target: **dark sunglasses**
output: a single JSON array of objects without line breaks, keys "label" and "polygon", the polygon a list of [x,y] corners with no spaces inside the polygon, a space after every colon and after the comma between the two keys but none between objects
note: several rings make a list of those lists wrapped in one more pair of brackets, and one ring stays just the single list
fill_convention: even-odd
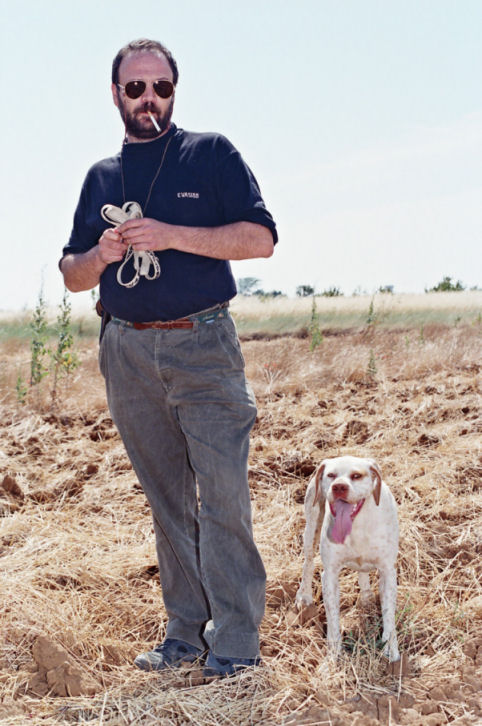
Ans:
[{"label": "dark sunglasses", "polygon": [[[137,99],[145,92],[147,84],[142,80],[132,80],[125,84],[125,86],[118,83],[118,87],[122,89],[127,97],[131,99]],[[166,99],[172,96],[174,91],[174,84],[168,80],[157,80],[152,83],[155,93],[161,98]]]}]

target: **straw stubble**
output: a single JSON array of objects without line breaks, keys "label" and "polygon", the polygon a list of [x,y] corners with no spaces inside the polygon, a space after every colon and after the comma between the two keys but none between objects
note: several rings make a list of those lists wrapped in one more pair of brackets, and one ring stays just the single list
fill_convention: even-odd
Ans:
[{"label": "straw stubble", "polygon": [[[37,401],[33,407],[16,405],[5,389],[0,442],[0,542],[1,586],[0,724],[38,723],[159,724],[343,724],[451,722],[475,723],[479,717],[476,692],[482,658],[480,562],[480,447],[479,334],[475,326],[426,330],[421,343],[417,331],[372,331],[330,336],[312,353],[307,339],[285,338],[243,343],[249,377],[257,395],[259,412],[252,438],[250,473],[255,534],[268,574],[266,615],[260,628],[264,667],[231,679],[204,683],[198,671],[147,675],[132,668],[134,655],[164,638],[165,626],[150,513],[105,406],[94,343],[83,351],[84,362],[60,411],[52,412]],[[398,503],[401,534],[399,562],[398,631],[404,661],[400,672],[391,672],[380,652],[380,609],[377,595],[368,609],[360,606],[355,574],[347,571],[341,577],[341,612],[345,651],[338,663],[328,660],[319,566],[314,576],[315,605],[302,614],[293,609],[302,566],[303,498],[310,475],[323,458],[347,453],[375,457]],[[366,375],[370,351],[375,355],[376,377]],[[15,352],[9,347],[6,364],[15,367]]]}]

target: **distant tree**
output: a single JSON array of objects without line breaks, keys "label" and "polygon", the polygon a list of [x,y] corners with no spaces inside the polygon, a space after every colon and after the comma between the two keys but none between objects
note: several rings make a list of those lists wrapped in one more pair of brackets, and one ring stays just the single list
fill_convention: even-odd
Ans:
[{"label": "distant tree", "polygon": [[260,282],[259,278],[252,277],[246,277],[242,278],[237,278],[237,287],[239,294],[247,296],[258,293],[254,289]]},{"label": "distant tree", "polygon": [[378,288],[378,292],[384,294],[393,294],[394,292],[394,286],[392,285],[384,285],[386,286],[381,286]]},{"label": "distant tree", "polygon": [[330,287],[322,292],[321,295],[327,297],[332,297],[343,296],[343,294],[339,288],[337,287]]},{"label": "distant tree", "polygon": [[360,285],[356,287],[352,294],[354,296],[359,296],[366,295],[367,293],[366,289],[365,291]]},{"label": "distant tree", "polygon": [[442,280],[435,286],[433,288],[425,289],[425,292],[433,292],[456,291],[462,291],[466,288],[459,279],[457,282],[452,282],[452,278],[448,276],[444,276]]},{"label": "distant tree", "polygon": [[281,296],[285,296],[285,294],[281,291],[275,290],[269,291],[265,291],[262,289],[257,289],[251,294],[262,298],[273,298]]},{"label": "distant tree", "polygon": [[309,285],[301,285],[296,288],[296,295],[300,297],[304,297],[313,296],[315,293],[315,288]]}]

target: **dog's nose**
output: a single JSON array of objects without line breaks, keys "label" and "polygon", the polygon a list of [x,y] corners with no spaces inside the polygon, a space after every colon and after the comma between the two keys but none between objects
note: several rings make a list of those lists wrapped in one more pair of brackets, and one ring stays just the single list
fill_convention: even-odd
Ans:
[{"label": "dog's nose", "polygon": [[349,488],[347,484],[341,483],[335,483],[332,487],[332,491],[335,498],[345,498],[348,494]]}]

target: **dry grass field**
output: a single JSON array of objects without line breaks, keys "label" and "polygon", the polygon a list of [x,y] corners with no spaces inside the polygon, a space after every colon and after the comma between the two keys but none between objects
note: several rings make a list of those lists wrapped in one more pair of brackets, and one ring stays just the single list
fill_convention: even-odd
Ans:
[{"label": "dry grass field", "polygon": [[[480,319],[397,327],[369,325],[330,330],[312,353],[309,338],[287,336],[243,342],[247,372],[257,397],[259,413],[252,438],[250,473],[255,532],[268,574],[266,615],[261,627],[263,668],[231,679],[201,684],[196,673],[144,674],[131,666],[134,655],[162,639],[165,626],[149,511],[106,408],[102,381],[97,369],[95,339],[77,344],[82,363],[61,390],[57,408],[50,409],[47,378],[22,407],[14,396],[17,373],[29,358],[28,342],[8,337],[1,342],[0,490],[0,724],[200,725],[214,726],[322,724],[364,726],[380,724],[481,724],[480,686],[482,669],[481,504],[480,483],[482,475],[480,397],[481,329]],[[341,611],[345,654],[336,664],[327,659],[319,561],[315,576],[315,607],[299,615],[293,606],[302,568],[303,498],[310,475],[323,458],[347,453],[375,458],[398,503],[401,535],[399,561],[398,626],[403,668],[391,672],[380,652],[380,611],[377,597],[369,609],[360,608],[355,573],[343,572],[341,580]]]}]

